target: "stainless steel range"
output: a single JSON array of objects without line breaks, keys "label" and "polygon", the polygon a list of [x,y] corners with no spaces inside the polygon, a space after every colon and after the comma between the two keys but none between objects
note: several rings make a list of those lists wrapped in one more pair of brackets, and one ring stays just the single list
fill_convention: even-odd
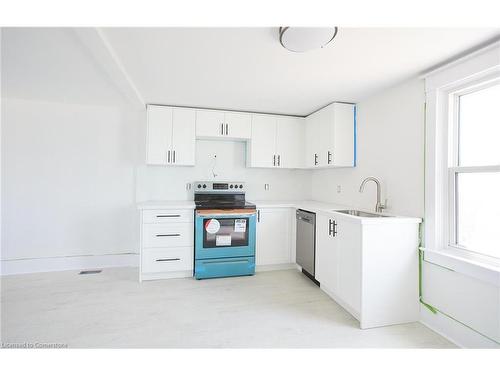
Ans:
[{"label": "stainless steel range", "polygon": [[195,194],[194,198],[196,207],[195,216],[195,256],[194,275],[196,279],[249,275],[254,275],[255,269],[256,206],[245,199],[245,184],[241,182],[202,181],[195,183]]}]

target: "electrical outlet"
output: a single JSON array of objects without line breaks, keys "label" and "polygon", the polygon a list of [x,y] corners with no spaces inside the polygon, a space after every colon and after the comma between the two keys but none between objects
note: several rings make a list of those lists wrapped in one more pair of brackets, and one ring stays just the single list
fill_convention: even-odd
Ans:
[{"label": "electrical outlet", "polygon": [[341,193],[341,185],[337,185],[337,193]]},{"label": "electrical outlet", "polygon": [[190,183],[186,183],[186,189],[187,191],[191,190],[192,186],[192,184]]}]

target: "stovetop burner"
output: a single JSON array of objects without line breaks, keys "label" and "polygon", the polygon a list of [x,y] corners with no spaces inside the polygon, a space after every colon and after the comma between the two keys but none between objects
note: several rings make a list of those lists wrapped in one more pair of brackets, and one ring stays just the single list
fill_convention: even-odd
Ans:
[{"label": "stovetop burner", "polygon": [[194,197],[195,204],[197,209],[233,209],[237,208],[254,209],[256,208],[255,204],[245,201],[244,183],[240,182],[231,184],[226,182],[208,182],[195,182],[196,187]]}]

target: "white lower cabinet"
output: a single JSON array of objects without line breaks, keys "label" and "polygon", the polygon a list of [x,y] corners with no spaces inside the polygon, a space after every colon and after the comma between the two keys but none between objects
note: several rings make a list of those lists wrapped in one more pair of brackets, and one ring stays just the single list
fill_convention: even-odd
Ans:
[{"label": "white lower cabinet", "polygon": [[149,274],[153,273],[191,270],[193,266],[193,256],[192,247],[182,247],[180,248],[158,248],[150,249],[148,248],[144,249],[141,255],[142,267],[142,272],[145,274]]},{"label": "white lower cabinet", "polygon": [[194,235],[193,222],[193,217],[194,213],[192,209],[173,210],[165,209],[160,210],[141,210],[141,217],[140,269],[140,280],[148,280],[161,279],[175,277],[185,277],[192,276],[194,251],[193,242]]},{"label": "white lower cabinet", "polygon": [[315,265],[315,277],[320,283],[323,289],[336,293],[338,289],[338,244],[337,237],[332,236],[333,226],[332,218],[329,216],[318,214],[316,216],[316,242]]},{"label": "white lower cabinet", "polygon": [[315,276],[320,283],[320,287],[358,320],[361,328],[366,328],[411,322],[419,320],[418,271],[418,222],[390,222],[384,223],[382,219],[375,221],[365,222],[343,215],[316,214],[316,243]]},{"label": "white lower cabinet", "polygon": [[288,208],[262,208],[257,210],[256,245],[256,265],[261,266],[270,265],[289,264],[293,261],[292,246],[292,238],[293,234],[292,225],[292,209]]}]

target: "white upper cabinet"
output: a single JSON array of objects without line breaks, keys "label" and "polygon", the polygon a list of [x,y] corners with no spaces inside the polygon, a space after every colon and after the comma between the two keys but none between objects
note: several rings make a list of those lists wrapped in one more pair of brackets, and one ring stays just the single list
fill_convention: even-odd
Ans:
[{"label": "white upper cabinet", "polygon": [[195,111],[190,109],[178,108],[173,108],[172,137],[172,154],[171,163],[175,165],[190,166],[195,166]]},{"label": "white upper cabinet", "polygon": [[247,145],[247,166],[252,167],[274,167],[276,163],[276,120],[273,116],[261,115],[252,115],[252,134],[250,142]]},{"label": "white upper cabinet", "polygon": [[191,109],[178,108],[162,106],[147,105],[147,148],[146,163],[150,165],[168,165],[191,166],[195,165],[195,111]]},{"label": "white upper cabinet", "polygon": [[278,160],[278,166],[285,168],[299,168],[303,167],[303,152],[304,130],[304,119],[300,118],[285,116],[277,117],[276,130],[276,152]]},{"label": "white upper cabinet", "polygon": [[196,110],[196,137],[201,138],[216,138],[239,139],[245,140],[250,138],[251,134],[251,115],[247,113],[232,112],[228,112],[212,110]]},{"label": "white upper cabinet", "polygon": [[225,132],[224,116],[224,112],[219,111],[205,110],[196,110],[196,137],[218,137],[222,136]]},{"label": "white upper cabinet", "polygon": [[146,155],[147,164],[158,165],[166,165],[168,156],[169,156],[172,142],[172,109],[168,107],[156,106],[147,106],[147,157]]},{"label": "white upper cabinet", "polygon": [[252,117],[252,135],[249,143],[247,146],[247,166],[252,167],[275,168],[273,167],[288,168],[298,168],[302,167],[302,146],[304,119],[295,117],[255,114]]},{"label": "white upper cabinet", "polygon": [[304,166],[307,168],[312,168],[319,165],[321,153],[319,149],[321,141],[320,132],[319,112],[315,112],[306,118],[305,141],[305,145]]},{"label": "white upper cabinet", "polygon": [[312,114],[306,118],[306,145],[305,166],[309,168],[322,167],[354,167],[356,162],[355,149],[355,120],[355,104],[334,103]]},{"label": "white upper cabinet", "polygon": [[266,168],[307,168],[352,167],[356,164],[355,145],[355,104],[334,103],[304,118],[298,117],[199,109],[151,105],[147,107],[148,124],[147,147],[147,165],[174,165],[193,166],[195,162],[195,139],[221,139],[241,141],[247,141],[247,167]]},{"label": "white upper cabinet", "polygon": [[225,135],[230,138],[237,139],[251,139],[251,115],[247,113],[229,112],[225,112],[225,121],[226,131]]}]

